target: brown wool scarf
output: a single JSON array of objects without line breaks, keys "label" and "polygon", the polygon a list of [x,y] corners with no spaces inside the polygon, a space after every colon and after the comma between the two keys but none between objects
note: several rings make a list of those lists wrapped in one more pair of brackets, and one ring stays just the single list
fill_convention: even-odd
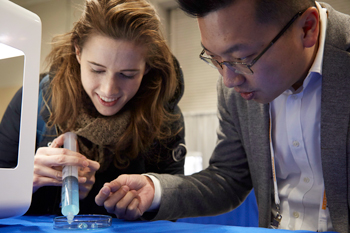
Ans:
[{"label": "brown wool scarf", "polygon": [[[92,160],[99,162],[101,166],[99,171],[104,171],[114,161],[116,144],[126,129],[130,122],[131,114],[128,110],[119,112],[115,115],[106,117],[96,113],[95,108],[92,114],[91,108],[86,108],[82,108],[76,122],[73,132],[78,135],[79,152]],[[60,130],[65,128],[63,125]]]}]

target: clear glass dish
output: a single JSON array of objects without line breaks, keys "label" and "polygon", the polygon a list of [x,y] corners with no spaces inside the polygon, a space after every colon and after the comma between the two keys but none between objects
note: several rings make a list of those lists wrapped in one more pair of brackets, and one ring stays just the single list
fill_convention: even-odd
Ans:
[{"label": "clear glass dish", "polygon": [[94,230],[106,228],[110,227],[112,223],[112,218],[111,216],[103,215],[76,215],[74,218],[72,223],[68,223],[67,218],[66,216],[62,216],[56,217],[54,219],[54,224],[53,228],[59,230]]}]

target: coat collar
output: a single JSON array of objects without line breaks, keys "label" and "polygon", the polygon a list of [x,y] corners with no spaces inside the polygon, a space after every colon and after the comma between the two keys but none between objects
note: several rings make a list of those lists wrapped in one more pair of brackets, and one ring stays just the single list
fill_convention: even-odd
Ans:
[{"label": "coat collar", "polygon": [[336,231],[347,232],[349,224],[349,201],[350,197],[349,182],[350,181],[349,150],[350,143],[349,138],[350,96],[350,52],[349,36],[341,32],[348,31],[349,21],[348,16],[338,14],[328,5],[323,4],[328,10],[329,14],[325,47],[323,65],[322,89],[321,102],[321,148],[322,166],[327,200],[333,225]]},{"label": "coat collar", "polygon": [[338,222],[343,224],[349,220],[348,202],[349,198],[349,176],[348,153],[349,141],[348,137],[350,109],[350,71],[349,66],[344,66],[344,64],[350,64],[350,55],[344,51],[340,51],[332,46],[326,45],[323,68],[322,94],[321,101],[321,150],[322,164],[326,194],[333,224],[337,226]]}]

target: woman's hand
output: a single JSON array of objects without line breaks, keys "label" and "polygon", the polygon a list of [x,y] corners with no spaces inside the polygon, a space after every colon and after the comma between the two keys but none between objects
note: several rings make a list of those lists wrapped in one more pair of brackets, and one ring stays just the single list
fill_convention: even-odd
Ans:
[{"label": "woman's hand", "polygon": [[84,182],[79,182],[79,197],[80,199],[84,199],[88,194],[92,188],[95,182],[95,175],[96,171],[100,168],[100,164],[99,163],[95,161],[89,160],[89,166],[85,167],[81,167],[78,171],[79,179],[81,178],[79,177],[83,177],[87,180]]},{"label": "woman's hand", "polygon": [[61,135],[53,141],[50,147],[42,147],[37,150],[34,160],[33,193],[37,191],[40,187],[47,186],[62,186],[62,172],[63,166],[67,165],[74,166],[78,166],[79,174],[78,180],[79,184],[79,193],[80,199],[85,198],[91,189],[95,181],[95,173],[99,168],[100,166],[98,162],[90,160],[81,154],[64,148],[60,148],[64,142],[64,135]]}]

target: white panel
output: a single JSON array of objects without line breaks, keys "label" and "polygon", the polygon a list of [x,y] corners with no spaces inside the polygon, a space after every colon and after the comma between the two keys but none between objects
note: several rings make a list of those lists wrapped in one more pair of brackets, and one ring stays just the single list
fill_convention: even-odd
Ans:
[{"label": "white panel", "polygon": [[209,111],[211,112],[193,113],[184,113],[185,129],[185,138],[187,150],[188,150],[190,156],[194,152],[200,152],[202,157],[202,163],[204,169],[209,165],[209,160],[216,145],[217,138],[216,131],[219,125],[219,122],[217,116],[216,111]]},{"label": "white panel", "polygon": [[179,105],[183,112],[216,110],[217,100],[216,84],[220,73],[206,64],[199,57],[199,55],[202,50],[200,39],[200,34],[196,19],[190,17],[185,14],[179,9],[175,9],[171,10],[170,25],[171,25],[170,44],[172,51],[179,61],[184,73],[185,87],[185,92],[183,97],[179,104]]},{"label": "white panel", "polygon": [[23,52],[25,57],[24,59],[23,86],[22,103],[19,141],[18,164],[14,169],[0,168],[0,185],[1,189],[0,196],[0,218],[16,216],[24,214],[30,206],[32,193],[33,175],[33,165],[35,150],[36,127],[38,98],[39,75],[40,57],[41,31],[41,22],[38,16],[20,7],[9,1],[0,1],[0,42]]}]

